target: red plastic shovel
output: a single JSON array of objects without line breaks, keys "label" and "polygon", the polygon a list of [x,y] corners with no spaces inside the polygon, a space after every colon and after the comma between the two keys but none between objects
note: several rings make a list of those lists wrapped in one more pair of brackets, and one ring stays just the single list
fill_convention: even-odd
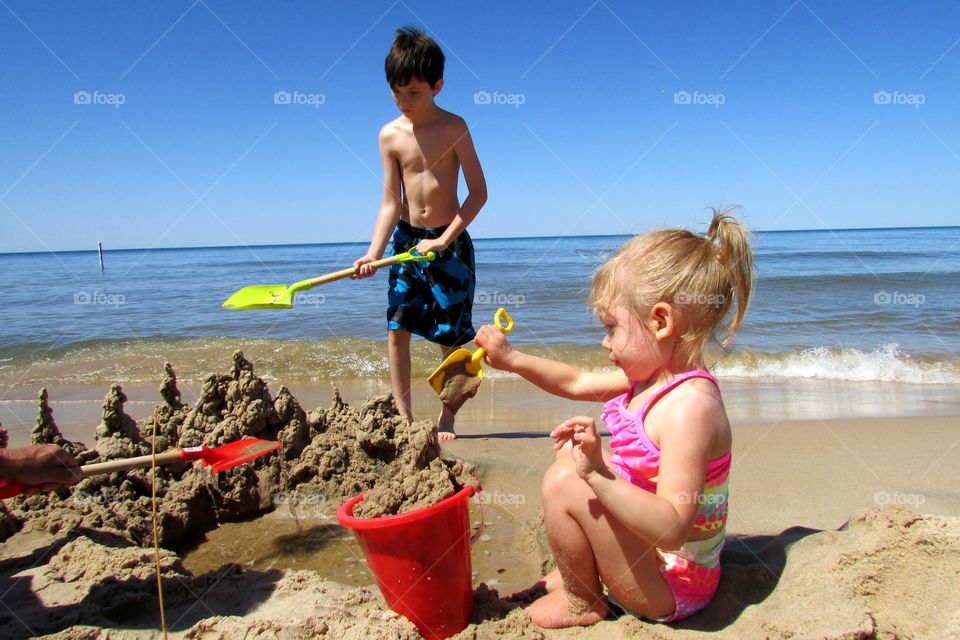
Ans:
[{"label": "red plastic shovel", "polygon": [[[205,465],[210,467],[215,474],[274,451],[282,445],[279,441],[270,441],[252,438],[246,438],[214,448],[202,446],[170,450],[156,454],[156,464],[160,465],[188,461],[199,460]],[[81,466],[80,471],[83,478],[109,473],[149,467],[153,464],[153,455],[146,455],[132,458],[114,460]],[[31,487],[18,482],[0,482],[0,499],[13,497]]]}]

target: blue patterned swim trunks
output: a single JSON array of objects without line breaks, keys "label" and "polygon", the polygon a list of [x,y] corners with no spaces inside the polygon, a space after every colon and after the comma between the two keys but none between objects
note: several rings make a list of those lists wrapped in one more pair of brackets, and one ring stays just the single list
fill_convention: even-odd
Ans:
[{"label": "blue patterned swim trunks", "polygon": [[[388,329],[408,331],[435,343],[446,346],[459,346],[472,340],[476,334],[472,324],[472,308],[475,286],[475,267],[473,242],[465,230],[431,262],[408,262],[391,265],[389,272],[388,309],[387,313]],[[400,220],[393,236],[394,255],[409,251],[424,239],[434,239],[442,235],[446,227],[418,228]]]}]

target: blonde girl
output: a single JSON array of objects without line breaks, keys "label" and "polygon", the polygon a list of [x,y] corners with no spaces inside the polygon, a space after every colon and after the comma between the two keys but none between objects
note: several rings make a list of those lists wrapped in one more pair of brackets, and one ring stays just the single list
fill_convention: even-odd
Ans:
[{"label": "blonde girl", "polygon": [[481,328],[475,342],[486,350],[486,361],[490,366],[517,373],[548,392],[570,399],[604,401],[602,419],[611,433],[609,453],[603,450],[593,417],[574,416],[551,431],[558,457],[543,478],[542,497],[546,530],[557,568],[533,587],[544,594],[526,609],[538,625],[551,628],[593,624],[609,615],[610,604],[635,615],[664,622],[681,620],[706,606],[716,592],[720,572],[719,557],[724,541],[732,435],[716,379],[705,369],[704,350],[713,338],[726,345],[744,319],[753,280],[753,260],[746,228],[727,211],[715,211],[705,237],[686,230],[655,230],[630,239],[594,275],[591,298],[595,310],[607,333],[602,343],[616,369],[604,372],[585,372],[567,364],[518,352],[492,325]]}]

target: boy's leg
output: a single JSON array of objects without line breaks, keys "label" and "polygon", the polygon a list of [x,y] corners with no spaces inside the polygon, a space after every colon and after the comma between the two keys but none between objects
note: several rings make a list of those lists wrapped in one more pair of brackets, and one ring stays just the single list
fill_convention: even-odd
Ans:
[{"label": "boy's leg", "polygon": [[609,514],[583,480],[577,475],[570,458],[569,444],[558,452],[557,462],[548,470],[543,483],[543,501],[546,530],[563,585],[542,597],[527,608],[528,615],[540,626],[552,628],[592,624],[606,617],[608,611],[600,579],[625,607],[639,614],[652,617],[669,615],[675,608],[673,596],[659,571],[659,563],[654,547],[631,532]]},{"label": "boy's leg", "polygon": [[403,330],[388,330],[388,354],[392,389],[397,409],[401,416],[412,422],[413,418],[411,403],[411,366],[410,349],[411,333]]},{"label": "boy's leg", "polygon": [[[442,403],[440,413],[437,420],[438,438],[441,442],[456,439],[457,436],[454,429],[455,419],[456,412],[446,405]],[[441,350],[441,363],[454,351],[460,347],[454,346],[439,345]]]}]

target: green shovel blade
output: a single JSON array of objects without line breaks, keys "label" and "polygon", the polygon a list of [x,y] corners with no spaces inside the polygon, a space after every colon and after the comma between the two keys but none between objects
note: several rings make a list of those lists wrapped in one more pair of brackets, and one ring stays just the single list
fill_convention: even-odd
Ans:
[{"label": "green shovel blade", "polygon": [[223,308],[234,309],[290,309],[293,305],[293,290],[286,285],[280,284],[272,285],[255,285],[242,288],[228,298],[223,304]]}]

